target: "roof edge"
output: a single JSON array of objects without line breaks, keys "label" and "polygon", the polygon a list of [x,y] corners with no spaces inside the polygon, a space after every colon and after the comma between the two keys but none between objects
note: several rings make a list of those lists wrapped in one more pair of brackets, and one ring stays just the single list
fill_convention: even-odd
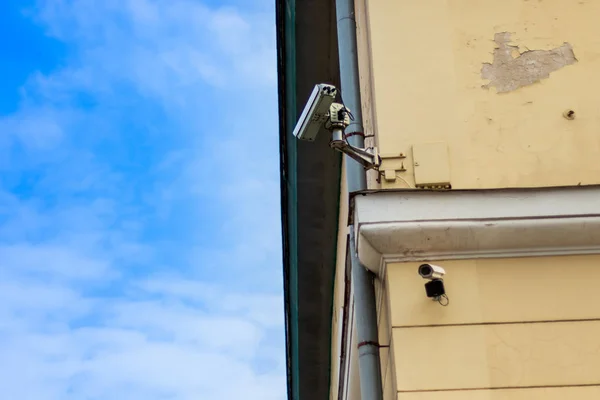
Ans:
[{"label": "roof edge", "polygon": [[288,166],[296,164],[296,153],[294,143],[290,143],[287,139],[287,133],[290,129],[291,121],[295,120],[296,101],[295,40],[295,0],[276,0],[276,40],[277,54],[280,150],[280,175],[283,272],[286,349],[287,390],[289,399],[299,399],[299,386],[297,378],[299,374],[298,355],[298,338],[297,280],[291,276],[297,265],[296,251],[297,247],[297,237],[295,233],[295,227],[297,223],[296,213],[291,209],[297,197],[295,193],[296,168]]}]

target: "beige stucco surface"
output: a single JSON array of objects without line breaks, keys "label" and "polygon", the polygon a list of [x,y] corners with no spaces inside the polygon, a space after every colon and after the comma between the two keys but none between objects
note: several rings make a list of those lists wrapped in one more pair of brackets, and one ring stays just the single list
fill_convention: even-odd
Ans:
[{"label": "beige stucco surface", "polygon": [[394,350],[393,341],[391,341],[388,348],[382,348],[380,354],[386,357],[387,361],[386,366],[382,371],[382,378],[384,400],[395,400],[397,392],[396,386],[396,382],[395,363],[393,359],[394,355]]},{"label": "beige stucco surface", "polygon": [[594,386],[592,387],[580,387],[546,388],[516,389],[491,390],[461,391],[447,392],[449,391],[435,392],[413,393],[398,393],[397,400],[566,400],[595,399],[600,398],[600,386]]},{"label": "beige stucco surface", "polygon": [[[452,188],[485,188],[570,185],[600,183],[600,164],[597,158],[600,148],[600,81],[598,74],[600,67],[600,23],[600,2],[588,0],[451,0],[392,1],[372,0],[368,2],[368,18],[373,100],[377,141],[381,153],[387,156],[404,153],[406,172],[398,172],[396,181],[382,181],[382,187],[401,187],[414,186],[413,146],[433,142],[442,142],[448,145],[449,162],[420,165],[416,168],[449,170]],[[499,59],[494,53],[507,37],[506,51],[513,59]],[[574,110],[575,119],[567,119],[562,114],[567,110]],[[392,158],[384,160],[383,169],[398,162]],[[492,72],[488,66],[482,78],[484,64],[494,65]],[[570,58],[571,49],[576,60]]]},{"label": "beige stucco surface", "polygon": [[519,324],[477,325],[417,328],[394,328],[393,333],[397,387],[398,391],[417,390],[437,390],[565,385],[600,384],[600,321],[582,322],[534,323]]},{"label": "beige stucco surface", "polygon": [[340,182],[340,204],[337,243],[336,266],[334,285],[333,311],[332,314],[331,356],[330,399],[334,400],[338,398],[340,373],[344,373],[340,369],[340,361],[342,341],[342,327],[344,303],[346,253],[346,238],[348,233],[348,229],[346,221],[348,212],[348,195],[346,181],[346,175],[345,160],[343,160]]},{"label": "beige stucco surface", "polygon": [[385,278],[385,271],[375,279],[375,284],[377,304],[378,320],[378,330],[380,350],[380,358],[384,400],[394,400],[396,395],[396,387],[394,365],[394,356],[392,334],[392,329],[389,311],[390,311],[388,287],[389,280]]},{"label": "beige stucco surface", "polygon": [[[392,179],[375,182],[370,175],[369,188],[415,187],[415,168],[423,181],[443,183],[448,178],[453,189],[550,186],[600,184],[600,79],[596,78],[600,68],[600,0],[432,0],[410,1],[369,0],[356,2],[363,105],[368,146],[375,143],[383,157],[382,171],[392,168]],[[385,400],[503,400],[600,398],[599,386],[581,387],[600,383],[600,300],[595,291],[600,277],[600,256],[545,257],[440,261],[447,272],[445,283],[451,305],[444,307],[426,298],[417,263],[389,263],[376,282],[381,360]],[[357,359],[353,355],[348,378],[351,396],[358,396]],[[341,239],[345,233],[345,210],[340,216]],[[333,340],[340,335],[335,312]],[[332,349],[332,364],[338,360],[340,350]],[[340,291],[336,291],[336,306],[339,311]]]},{"label": "beige stucco surface", "polygon": [[[418,263],[400,263],[387,265],[387,286],[389,291],[390,315],[396,388],[400,392],[441,390],[451,396],[458,396],[454,390],[477,389],[477,393],[468,391],[464,392],[467,399],[514,399],[527,398],[521,391],[487,392],[481,389],[541,386],[576,386],[600,383],[600,299],[596,294],[596,284],[600,279],[600,256],[575,256],[439,261],[446,271],[444,282],[451,303],[445,308],[425,296],[424,281],[417,273]],[[399,399],[437,399],[436,394],[428,392],[414,397],[399,397]],[[533,392],[532,396],[543,396],[543,392]],[[559,398],[552,391],[548,398]],[[433,370],[436,378],[432,379]]]},{"label": "beige stucco surface", "polygon": [[436,262],[444,267],[447,273],[444,282],[451,303],[445,308],[425,297],[424,281],[417,273],[419,263],[400,263],[387,265],[390,306],[391,325],[395,327],[421,325],[465,324],[505,322],[565,320],[600,318],[600,299],[597,290],[600,279],[600,255],[581,256],[539,257],[508,259],[457,260]]}]

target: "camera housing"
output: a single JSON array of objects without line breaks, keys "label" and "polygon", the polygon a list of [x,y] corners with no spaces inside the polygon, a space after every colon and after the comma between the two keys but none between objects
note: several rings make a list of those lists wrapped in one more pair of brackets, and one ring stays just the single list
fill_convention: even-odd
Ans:
[{"label": "camera housing", "polygon": [[443,280],[439,279],[435,279],[430,281],[425,284],[425,288],[427,297],[435,299],[439,298],[444,295],[446,294],[444,285]]},{"label": "camera housing", "polygon": [[445,274],[445,270],[441,267],[436,265],[430,264],[421,264],[418,270],[419,274],[422,278],[431,280],[436,279],[442,279]]},{"label": "camera housing", "polygon": [[443,298],[447,299],[444,283],[442,278],[445,274],[445,270],[442,267],[432,264],[425,263],[427,264],[421,264],[418,269],[418,272],[421,277],[430,281],[425,284],[425,288],[427,297],[431,298],[438,301],[443,305],[447,305],[447,303],[443,304],[442,301]]},{"label": "camera housing", "polygon": [[334,101],[337,94],[337,90],[335,86],[321,83],[315,86],[304,108],[294,129],[293,133],[296,138],[306,141],[314,141],[323,126],[329,117],[330,107]]},{"label": "camera housing", "polygon": [[376,147],[363,148],[355,146],[348,142],[345,132],[346,128],[351,124],[352,114],[344,104],[335,102],[338,90],[332,85],[322,83],[315,86],[294,128],[293,133],[298,140],[309,141],[314,141],[322,128],[331,133],[330,147],[345,154],[363,166],[366,170],[377,168],[381,165],[381,159]]}]

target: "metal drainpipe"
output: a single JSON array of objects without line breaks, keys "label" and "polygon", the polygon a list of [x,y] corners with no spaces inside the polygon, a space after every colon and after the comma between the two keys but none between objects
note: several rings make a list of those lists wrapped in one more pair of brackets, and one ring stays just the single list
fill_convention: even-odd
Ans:
[{"label": "metal drainpipe", "polygon": [[356,323],[359,360],[359,370],[361,394],[361,400],[383,400],[383,390],[380,361],[375,293],[373,282],[375,276],[363,266],[358,257],[355,246],[354,226],[350,226],[350,254],[352,265],[352,276],[354,288],[354,309]]},{"label": "metal drainpipe", "polygon": [[[352,267],[352,277],[354,289],[355,316],[359,357],[359,369],[361,393],[361,400],[383,400],[383,393],[378,338],[378,332],[375,293],[373,283],[373,274],[366,269],[359,260],[355,246],[354,227],[350,226],[349,248]],[[357,48],[355,10],[354,0],[336,0],[337,28],[341,85],[341,92],[344,104],[349,108],[355,118],[345,132],[351,145],[364,148],[364,132],[361,103]],[[347,156],[346,170],[349,193],[367,189],[366,174],[362,166]]]},{"label": "metal drainpipe", "polygon": [[[361,103],[357,48],[355,12],[354,0],[336,0],[337,26],[338,46],[341,87],[341,94],[344,104],[353,113],[354,119],[349,126],[345,129],[345,133],[348,137],[348,141],[353,147],[364,148],[364,132]],[[348,157],[346,157],[347,163],[347,172],[348,192],[353,192],[367,189],[366,178],[366,173],[361,165]]]}]

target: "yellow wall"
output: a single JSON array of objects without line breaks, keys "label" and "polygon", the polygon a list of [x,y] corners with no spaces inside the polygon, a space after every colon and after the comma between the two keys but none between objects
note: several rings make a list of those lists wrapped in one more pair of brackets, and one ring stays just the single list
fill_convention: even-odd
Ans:
[{"label": "yellow wall", "polygon": [[[375,144],[382,155],[384,176],[379,183],[369,174],[369,188],[417,187],[416,173],[422,182],[450,182],[452,189],[550,186],[600,184],[600,79],[596,78],[600,67],[600,0],[357,0],[358,47],[365,128],[368,145]],[[376,282],[383,382],[385,400],[503,400],[600,398],[600,297],[596,293],[596,282],[600,282],[600,255],[540,258],[469,260],[439,262],[448,270],[446,285],[451,303],[446,308],[426,298],[416,263],[388,265]],[[574,110],[574,119],[564,115],[567,110]],[[429,362],[437,357],[439,365]],[[352,382],[353,393],[359,388]]]},{"label": "yellow wall", "polygon": [[[351,297],[347,311],[349,315],[349,325],[346,332],[346,340],[350,341],[349,346],[350,353],[345,355],[349,364],[348,371],[342,370],[341,355],[343,310],[344,304],[346,247],[348,231],[347,220],[349,202],[346,181],[346,159],[344,158],[342,164],[340,206],[337,247],[337,253],[332,322],[331,363],[330,400],[337,400],[339,395],[339,380],[344,374],[348,388],[348,395],[342,400],[360,400],[360,386],[356,329],[356,324],[353,318],[353,302]],[[389,298],[387,288],[387,279],[382,275],[375,280],[376,305],[378,316],[381,370],[384,389],[385,400],[396,400],[396,385],[393,358],[392,329],[389,314]]]},{"label": "yellow wall", "polygon": [[330,400],[337,400],[340,374],[340,361],[342,338],[342,327],[344,300],[345,280],[346,246],[348,230],[347,226],[348,202],[348,195],[346,181],[346,176],[345,159],[342,164],[340,187],[340,204],[338,230],[337,244],[336,267],[334,286],[333,311],[332,316],[331,355]]},{"label": "yellow wall", "polygon": [[445,308],[425,296],[424,281],[417,273],[418,263],[387,264],[387,283],[389,299],[389,323],[393,345],[392,356],[398,399],[417,400],[460,399],[486,400],[523,399],[596,398],[600,393],[599,387],[580,387],[584,385],[600,385],[600,299],[597,295],[596,283],[600,281],[600,255],[507,259],[458,260],[439,262],[446,270],[445,286],[451,303]]},{"label": "yellow wall", "polygon": [[446,391],[430,393],[407,393],[399,394],[397,400],[566,400],[595,399],[600,398],[600,387],[573,387],[571,388],[542,388],[520,389],[492,390],[465,391],[447,392]]},{"label": "yellow wall", "polygon": [[376,300],[378,319],[378,328],[380,351],[380,358],[384,400],[395,400],[397,391],[396,388],[396,378],[394,356],[394,342],[392,326],[390,315],[390,299],[388,286],[389,281],[385,276],[385,271],[381,271],[381,273],[375,280],[375,286]]},{"label": "yellow wall", "polygon": [[[369,43],[363,40],[363,53],[369,49],[372,63],[369,70],[362,76],[365,88],[371,76],[375,121],[369,124],[376,131],[378,146],[384,157],[383,168],[395,171],[390,181],[382,180],[382,187],[414,187],[414,168],[437,174],[449,173],[452,188],[485,188],[600,184],[600,134],[600,78],[600,46],[599,1],[585,0],[396,0],[368,0]],[[505,82],[520,83],[549,68],[549,76],[538,82],[499,94],[495,87],[482,88],[491,81],[482,78],[483,63],[493,63],[496,33],[509,32],[514,48],[509,48],[512,57],[523,57],[504,70],[496,71]],[[447,144],[448,161],[423,153],[421,165],[414,167],[412,154],[413,147],[432,142]],[[564,43],[571,45],[577,62],[562,66],[563,54],[549,53],[552,49],[561,49]],[[569,109],[575,110],[575,119],[564,118],[563,112]],[[401,164],[396,156],[403,152],[405,172],[399,171]]]},{"label": "yellow wall", "polygon": [[[366,134],[365,141],[365,147],[373,147],[377,145],[373,133],[376,130],[377,122],[375,118],[375,101],[373,91],[373,78],[371,66],[371,41],[369,29],[368,0],[355,0],[355,18],[357,29],[357,51],[359,67],[359,75],[361,98],[361,104],[364,130]],[[366,171],[367,179],[367,184],[370,189],[378,186],[378,173],[373,170]]]}]

